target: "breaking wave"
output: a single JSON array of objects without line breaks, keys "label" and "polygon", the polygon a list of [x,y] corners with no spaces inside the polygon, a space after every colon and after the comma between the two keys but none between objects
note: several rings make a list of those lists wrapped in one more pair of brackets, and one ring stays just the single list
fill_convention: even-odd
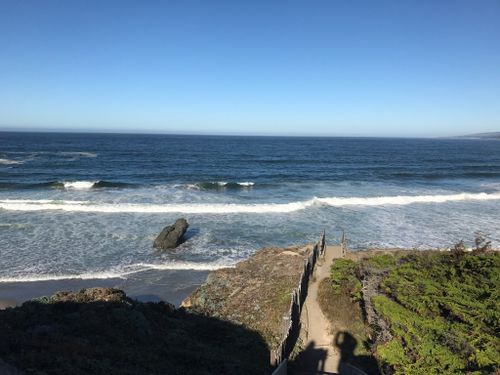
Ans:
[{"label": "breaking wave", "polygon": [[73,212],[125,213],[176,213],[199,214],[216,214],[239,213],[283,213],[292,212],[304,209],[313,204],[314,200],[281,204],[145,204],[123,203],[119,204],[103,203],[94,203],[87,201],[65,201],[37,200],[0,200],[0,208],[7,210],[18,211],[30,211],[55,210]]},{"label": "breaking wave", "polygon": [[188,185],[188,187],[203,190],[217,190],[238,189],[251,188],[256,184],[250,181],[236,182],[216,181],[218,182],[204,182],[193,184]]},{"label": "breaking wave", "polygon": [[71,189],[82,190],[94,188],[120,188],[131,187],[134,185],[127,183],[116,182],[104,181],[67,181],[62,183],[58,182],[54,183],[52,187],[61,187],[61,185],[66,189]]},{"label": "breaking wave", "polygon": [[10,189],[14,190],[21,189],[23,190],[50,189],[84,190],[91,189],[116,188],[122,188],[135,187],[135,185],[128,183],[105,181],[48,181],[50,182],[34,183],[27,183],[5,182],[0,182],[0,189]]},{"label": "breaking wave", "polygon": [[490,193],[463,193],[444,195],[392,196],[368,197],[340,197],[314,198],[309,200],[286,203],[242,204],[149,204],[123,203],[99,203],[87,201],[25,200],[0,200],[0,208],[13,211],[33,211],[52,210],[74,212],[123,213],[175,213],[198,214],[263,213],[288,213],[303,210],[314,205],[338,207],[349,206],[372,206],[395,205],[405,205],[421,203],[440,203],[460,201],[479,201],[500,200],[500,192]]},{"label": "breaking wave", "polygon": [[63,182],[63,185],[65,189],[83,190],[92,188],[97,181],[73,181],[71,182]]},{"label": "breaking wave", "polygon": [[407,196],[392,196],[370,197],[365,197],[361,198],[357,197],[337,198],[338,197],[326,198],[314,198],[318,203],[330,206],[352,206],[356,205],[363,206],[399,205],[405,205],[419,203],[442,203],[458,201],[479,201],[500,200],[500,192],[490,193],[482,193],[462,193],[446,195],[429,195]]},{"label": "breaking wave", "polygon": [[0,165],[13,165],[22,164],[23,162],[24,161],[10,159],[2,158],[0,158]]},{"label": "breaking wave", "polygon": [[211,271],[223,268],[229,268],[235,265],[232,263],[217,262],[207,263],[183,261],[177,262],[172,261],[167,263],[159,264],[139,263],[118,268],[112,269],[108,271],[91,272],[76,274],[49,274],[32,276],[30,275],[24,276],[4,277],[0,277],[0,283],[19,282],[30,282],[49,281],[75,279],[85,280],[96,279],[126,279],[129,275],[150,270],[184,270]]}]

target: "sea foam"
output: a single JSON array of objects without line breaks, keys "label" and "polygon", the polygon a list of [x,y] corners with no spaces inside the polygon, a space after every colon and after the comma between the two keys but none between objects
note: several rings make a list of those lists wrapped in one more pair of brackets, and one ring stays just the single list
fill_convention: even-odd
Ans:
[{"label": "sea foam", "polygon": [[24,162],[19,160],[14,160],[10,159],[0,158],[0,165],[14,165],[21,164]]},{"label": "sea foam", "polygon": [[70,274],[48,274],[5,277],[0,277],[0,283],[19,282],[29,282],[50,281],[76,279],[84,280],[99,279],[124,279],[133,274],[150,270],[184,270],[207,271],[217,270],[223,268],[229,268],[234,267],[234,263],[213,262],[208,263],[181,261],[172,261],[167,263],[159,264],[139,263],[115,268],[105,271],[90,272]]},{"label": "sea foam", "polygon": [[99,203],[88,201],[80,201],[28,200],[0,200],[0,208],[13,211],[30,211],[53,210],[73,212],[122,213],[175,213],[198,214],[225,214],[248,213],[262,214],[271,213],[290,213],[306,209],[312,206],[330,206],[334,207],[353,206],[407,205],[421,203],[441,203],[461,201],[481,201],[500,200],[500,192],[489,193],[463,193],[444,195],[392,196],[368,197],[340,197],[314,198],[309,200],[286,203],[242,204],[152,204],[120,203]]},{"label": "sea foam", "polygon": [[419,203],[441,203],[459,201],[477,201],[500,200],[500,192],[488,194],[489,193],[462,193],[446,195],[429,195],[407,196],[392,196],[370,197],[346,197],[339,198],[335,197],[329,198],[315,198],[315,201],[321,204],[338,207],[343,206],[370,206],[393,205],[405,205]]},{"label": "sea foam", "polygon": [[98,181],[70,181],[66,182],[63,182],[64,188],[66,189],[70,189],[83,190],[92,188]]},{"label": "sea foam", "polygon": [[15,211],[30,211],[53,210],[72,212],[124,213],[179,213],[202,214],[254,213],[283,213],[292,212],[304,209],[313,204],[314,200],[281,204],[145,204],[123,203],[118,204],[108,203],[93,203],[89,201],[59,201],[37,200],[30,201],[26,200],[0,200],[0,208]]}]

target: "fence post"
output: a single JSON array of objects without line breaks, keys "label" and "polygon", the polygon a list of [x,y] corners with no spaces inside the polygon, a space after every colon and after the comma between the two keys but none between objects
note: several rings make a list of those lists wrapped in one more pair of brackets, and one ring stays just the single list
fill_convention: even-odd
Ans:
[{"label": "fence post", "polygon": [[347,238],[345,232],[346,231],[342,231],[341,243],[341,247],[342,257],[345,257],[347,252]]},{"label": "fence post", "polygon": [[324,229],[320,238],[320,254],[323,259],[324,257],[326,248],[325,241],[325,231]]}]

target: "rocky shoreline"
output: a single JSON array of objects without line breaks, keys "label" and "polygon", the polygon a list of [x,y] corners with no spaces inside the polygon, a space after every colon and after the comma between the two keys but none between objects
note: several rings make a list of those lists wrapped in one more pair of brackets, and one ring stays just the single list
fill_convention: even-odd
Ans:
[{"label": "rocky shoreline", "polygon": [[51,373],[55,374],[80,373],[100,373],[117,374],[158,373],[181,374],[197,372],[208,374],[266,374],[270,372],[269,350],[282,338],[282,317],[289,307],[292,290],[296,287],[306,259],[313,245],[284,248],[264,248],[234,267],[214,271],[209,274],[206,282],[187,297],[178,310],[168,302],[140,302],[128,297],[122,290],[106,287],[84,288],[77,292],[64,291],[28,301],[17,307],[10,308],[14,301],[4,302],[6,309],[0,312],[0,373],[19,374]]},{"label": "rocky shoreline", "polygon": [[305,263],[314,245],[302,246],[304,247],[272,248],[265,248],[257,252],[248,259],[237,264],[235,268],[221,269],[210,273],[206,282],[185,299],[181,306],[189,311],[217,318],[247,327],[260,333],[270,348],[276,347],[281,341],[283,336],[283,316],[288,313],[293,290],[297,287]]}]

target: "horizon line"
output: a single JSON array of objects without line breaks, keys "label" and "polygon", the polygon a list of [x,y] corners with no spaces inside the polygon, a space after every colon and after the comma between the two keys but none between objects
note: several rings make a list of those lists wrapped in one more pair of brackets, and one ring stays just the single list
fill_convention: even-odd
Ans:
[{"label": "horizon line", "polygon": [[47,129],[27,128],[23,129],[5,128],[0,128],[0,133],[31,133],[76,134],[130,135],[161,135],[184,136],[206,136],[247,137],[285,137],[296,138],[300,137],[313,138],[388,138],[411,139],[434,139],[461,138],[472,137],[477,134],[461,135],[428,136],[422,135],[372,135],[350,134],[314,133],[263,133],[241,132],[193,132],[146,130],[119,130],[105,129],[101,130],[95,129]]}]

